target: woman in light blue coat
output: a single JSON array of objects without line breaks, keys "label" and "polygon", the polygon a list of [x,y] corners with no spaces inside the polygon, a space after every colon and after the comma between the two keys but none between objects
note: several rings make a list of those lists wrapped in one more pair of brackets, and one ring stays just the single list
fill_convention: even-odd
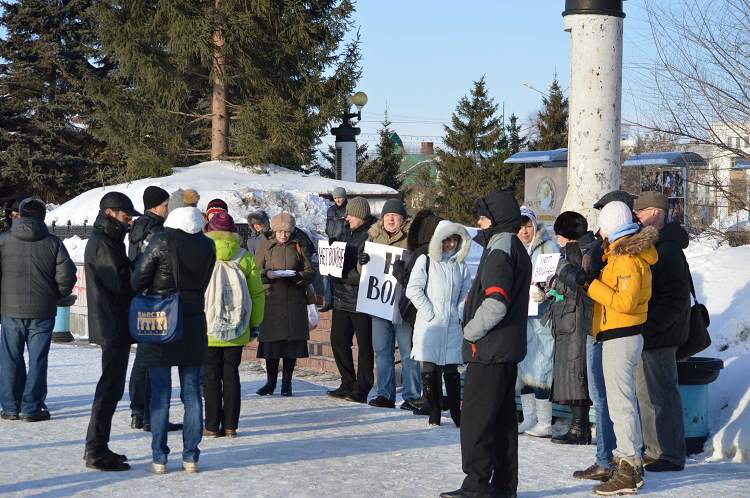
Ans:
[{"label": "woman in light blue coat", "polygon": [[444,220],[439,223],[430,241],[428,253],[417,258],[406,289],[406,296],[417,309],[411,358],[422,363],[421,372],[423,387],[430,406],[429,425],[440,425],[442,393],[441,372],[444,377],[450,408],[450,414],[456,426],[460,427],[460,377],[456,366],[462,363],[462,346],[463,338],[461,321],[464,301],[471,287],[471,275],[464,260],[469,251],[471,241],[468,233],[462,225]]},{"label": "woman in light blue coat", "polygon": [[[552,404],[550,400],[550,394],[553,378],[554,339],[550,328],[542,324],[547,304],[543,290],[531,282],[531,298],[538,306],[537,314],[529,317],[527,323],[527,355],[518,366],[518,380],[522,386],[521,395],[523,421],[519,426],[518,432],[538,437],[551,437]],[[534,268],[537,264],[537,257],[542,254],[559,253],[559,247],[546,230],[543,224],[538,223],[535,213],[526,207],[521,206],[522,226],[518,233],[519,238],[528,251]]]}]

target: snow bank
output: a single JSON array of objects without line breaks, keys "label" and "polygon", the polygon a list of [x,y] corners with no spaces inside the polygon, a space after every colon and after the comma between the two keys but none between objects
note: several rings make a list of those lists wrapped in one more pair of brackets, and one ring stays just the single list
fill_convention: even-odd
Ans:
[{"label": "snow bank", "polygon": [[725,366],[716,382],[710,385],[711,404],[710,409],[711,438],[704,449],[711,460],[729,459],[738,462],[750,462],[750,383],[747,376],[750,371],[750,283],[750,246],[717,248],[713,243],[692,242],[686,253],[699,300],[705,304],[711,316],[710,332],[712,340],[711,347],[699,355],[724,359]]},{"label": "snow bank", "polygon": [[251,212],[263,209],[271,216],[283,210],[294,213],[298,225],[307,229],[322,232],[325,224],[325,212],[329,203],[318,195],[332,192],[335,187],[344,187],[350,195],[398,195],[397,191],[385,186],[341,181],[305,174],[274,165],[261,165],[257,172],[228,161],[210,161],[187,167],[175,168],[173,174],[166,177],[141,179],[136,181],[89,190],[58,207],[47,215],[47,223],[65,224],[70,220],[73,225],[92,224],[97,215],[99,201],[104,194],[110,191],[120,191],[129,196],[139,212],[143,209],[142,197],[144,189],[151,185],[159,186],[171,193],[179,189],[192,188],[198,191],[200,196],[198,207],[204,210],[211,199],[219,197],[227,202],[230,213],[237,222],[246,222],[246,216]]},{"label": "snow bank", "polygon": [[83,263],[84,259],[84,255],[87,239],[82,239],[76,235],[71,237],[70,237],[63,240],[63,243],[67,250],[72,260],[77,263]]}]

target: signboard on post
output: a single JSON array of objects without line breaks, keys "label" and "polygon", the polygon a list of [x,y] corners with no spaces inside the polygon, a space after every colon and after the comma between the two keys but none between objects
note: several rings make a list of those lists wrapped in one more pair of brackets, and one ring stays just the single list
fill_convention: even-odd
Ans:
[{"label": "signboard on post", "polygon": [[366,242],[364,250],[370,257],[369,262],[362,267],[358,294],[356,311],[389,320],[393,320],[398,310],[396,304],[402,291],[393,274],[393,264],[404,257],[406,250],[401,248],[370,242]]},{"label": "signboard on post", "polygon": [[334,277],[341,278],[344,264],[344,258],[346,246],[346,242],[333,242],[330,246],[327,240],[318,240],[318,251],[319,273],[324,276],[329,275]]},{"label": "signboard on post", "polygon": [[534,265],[534,271],[532,277],[532,283],[546,283],[549,277],[554,276],[560,257],[560,253],[549,253],[547,254],[539,254]]}]

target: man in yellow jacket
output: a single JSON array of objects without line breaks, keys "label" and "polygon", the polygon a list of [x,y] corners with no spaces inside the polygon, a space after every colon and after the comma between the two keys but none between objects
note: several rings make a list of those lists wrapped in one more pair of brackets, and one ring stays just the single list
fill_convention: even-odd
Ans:
[{"label": "man in yellow jacket", "polygon": [[610,480],[594,487],[594,493],[605,496],[626,493],[635,493],[643,484],[640,468],[642,464],[642,438],[635,391],[635,373],[643,347],[643,325],[646,321],[652,285],[651,266],[657,262],[658,256],[654,245],[658,238],[658,231],[652,227],[641,228],[632,218],[632,212],[626,204],[615,200],[603,208],[599,217],[600,234],[605,240],[604,261],[606,265],[600,275],[590,275],[577,267],[570,265],[562,269],[558,278],[567,285],[583,285],[594,302],[593,331],[595,340],[602,341],[604,379],[609,410],[618,446],[614,452],[616,467]]}]

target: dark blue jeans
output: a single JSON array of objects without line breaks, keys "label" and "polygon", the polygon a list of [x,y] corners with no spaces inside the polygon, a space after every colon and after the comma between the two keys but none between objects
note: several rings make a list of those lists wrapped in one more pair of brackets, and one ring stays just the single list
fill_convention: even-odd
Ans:
[{"label": "dark blue jeans", "polygon": [[[0,337],[0,403],[3,412],[27,416],[37,415],[43,406],[47,393],[47,379],[48,357],[54,323],[54,319],[19,319],[2,316],[2,333]],[[27,375],[24,363],[24,348],[28,348],[29,362]]]},{"label": "dark blue jeans", "polygon": [[[200,388],[201,367],[178,367],[181,387],[180,397],[184,407],[183,432],[183,451],[182,460],[188,462],[198,462],[200,452],[198,445],[202,439],[203,425],[203,406]],[[154,463],[167,464],[167,456],[170,452],[167,442],[170,400],[171,396],[171,368],[166,368],[149,368],[148,373],[151,388],[150,405],[150,411],[152,438],[152,455]]]}]

